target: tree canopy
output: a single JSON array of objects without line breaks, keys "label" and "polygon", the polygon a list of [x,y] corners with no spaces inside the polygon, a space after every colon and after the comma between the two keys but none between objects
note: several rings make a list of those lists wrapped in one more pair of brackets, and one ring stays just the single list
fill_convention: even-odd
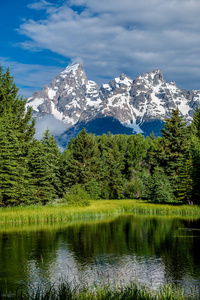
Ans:
[{"label": "tree canopy", "polygon": [[26,109],[26,101],[18,94],[18,90],[8,69],[4,72],[0,66],[0,205],[4,206],[35,203],[45,204],[58,199],[68,200],[74,197],[80,199],[85,197],[89,199],[101,199],[143,198],[156,202],[166,202],[177,201],[200,204],[200,108],[196,110],[191,125],[187,124],[178,109],[172,110],[172,116],[165,120],[164,128],[161,132],[161,137],[155,138],[154,134],[146,138],[140,134],[128,136],[122,134],[114,135],[110,133],[99,136],[88,134],[84,128],[75,138],[71,139],[63,153],[62,154],[55,139],[47,128],[40,141],[34,138],[35,130],[35,122],[32,118],[32,108]]}]

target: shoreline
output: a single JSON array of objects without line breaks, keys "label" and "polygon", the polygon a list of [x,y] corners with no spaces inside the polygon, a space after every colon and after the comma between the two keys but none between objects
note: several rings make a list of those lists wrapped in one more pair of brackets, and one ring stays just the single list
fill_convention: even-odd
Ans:
[{"label": "shoreline", "polygon": [[91,220],[117,216],[127,214],[141,215],[158,216],[168,216],[192,218],[200,218],[200,207],[195,205],[193,206],[186,205],[160,204],[149,203],[141,200],[98,200],[94,201],[90,201],[90,205],[85,207],[63,204],[35,205],[0,208],[0,225],[13,224],[23,224],[64,222],[91,219]]}]

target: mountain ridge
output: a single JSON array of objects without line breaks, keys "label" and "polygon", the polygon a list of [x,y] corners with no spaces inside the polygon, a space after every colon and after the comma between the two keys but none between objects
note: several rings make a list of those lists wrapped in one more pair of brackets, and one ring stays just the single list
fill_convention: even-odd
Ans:
[{"label": "mountain ridge", "polygon": [[[55,119],[60,120],[66,127],[66,131],[73,127],[81,124],[86,125],[95,120],[107,117],[115,119],[120,122],[122,126],[127,127],[132,129],[132,133],[138,133],[149,134],[148,124],[158,123],[162,127],[165,119],[171,116],[172,109],[179,108],[180,114],[184,116],[187,122],[191,122],[194,111],[199,106],[200,100],[200,90],[189,91],[179,89],[174,81],[167,83],[163,77],[162,71],[158,69],[137,76],[134,80],[124,74],[113,79],[108,83],[102,84],[99,88],[95,81],[88,80],[82,64],[75,63],[68,66],[63,70],[52,80],[50,86],[46,85],[41,92],[36,92],[28,99],[27,106],[33,106],[33,117],[39,119],[49,115],[53,115]],[[109,127],[107,131],[113,131]]]}]

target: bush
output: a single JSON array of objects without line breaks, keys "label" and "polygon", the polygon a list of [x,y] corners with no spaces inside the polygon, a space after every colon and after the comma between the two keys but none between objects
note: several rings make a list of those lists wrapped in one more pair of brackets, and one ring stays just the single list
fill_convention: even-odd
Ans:
[{"label": "bush", "polygon": [[85,206],[89,205],[90,196],[87,191],[86,191],[84,187],[83,187],[79,184],[74,184],[64,196],[64,199],[67,203],[76,205],[81,206]]},{"label": "bush", "polygon": [[150,178],[150,179],[148,183],[146,195],[147,199],[148,199],[155,202],[173,202],[175,199],[174,192],[171,183],[168,178],[163,169],[159,167],[156,167],[153,174]]},{"label": "bush", "polygon": [[95,181],[97,180],[93,178],[86,184],[85,188],[86,186],[86,190],[89,194],[91,198],[91,199],[96,200],[100,199],[101,191],[101,189],[97,181]]},{"label": "bush", "polygon": [[125,190],[125,197],[128,198],[139,198],[144,196],[146,188],[146,182],[148,181],[149,175],[145,169],[144,171],[135,173],[130,181],[127,181],[126,187]]}]

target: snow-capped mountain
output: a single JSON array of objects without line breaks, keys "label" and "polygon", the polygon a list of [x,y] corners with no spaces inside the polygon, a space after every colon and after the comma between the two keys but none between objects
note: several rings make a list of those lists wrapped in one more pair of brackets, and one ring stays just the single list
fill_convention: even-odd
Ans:
[{"label": "snow-capped mountain", "polygon": [[[166,117],[170,117],[172,109],[179,107],[180,113],[190,122],[195,109],[200,105],[200,90],[188,91],[179,89],[174,81],[167,83],[164,79],[161,70],[148,71],[148,72],[139,76],[134,80],[123,74],[100,87],[93,81],[87,79],[83,66],[79,63],[70,65],[54,78],[49,86],[46,85],[41,92],[36,92],[28,99],[27,106],[33,106],[33,117],[38,118],[44,118],[45,116],[52,115],[66,125],[66,135],[72,135],[79,131],[81,126],[87,127],[88,131],[100,134],[104,132],[113,131],[113,125],[121,134],[122,132],[130,134],[134,132],[149,134],[153,129],[156,133],[161,128]],[[102,125],[107,124],[107,129]],[[104,121],[101,121],[102,117]]]}]

